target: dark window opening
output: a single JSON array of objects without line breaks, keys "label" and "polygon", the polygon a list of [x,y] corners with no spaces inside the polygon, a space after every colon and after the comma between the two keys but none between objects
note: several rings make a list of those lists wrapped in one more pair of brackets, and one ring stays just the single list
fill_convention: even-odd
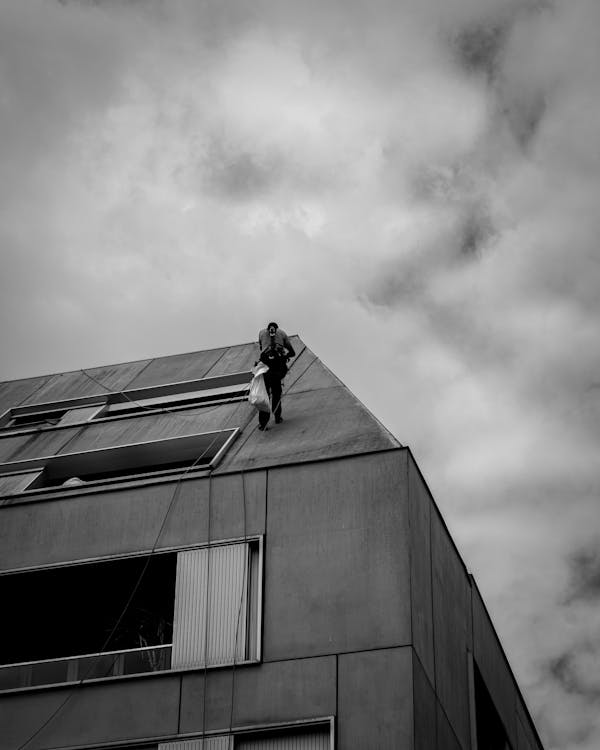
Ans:
[{"label": "dark window opening", "polygon": [[[194,465],[199,466],[206,465],[211,459],[201,459],[196,462],[196,458],[159,464],[153,464],[149,466],[132,466],[125,469],[111,469],[83,474],[83,476],[64,477],[61,473],[54,475],[50,469],[35,482],[35,487],[72,486],[81,486],[88,482],[111,479],[165,471],[171,471],[188,468]],[[29,489],[35,488],[32,484]]]},{"label": "dark window opening", "polygon": [[[73,487],[96,481],[133,478],[143,475],[152,475],[192,468],[204,469],[213,463],[237,433],[236,429],[214,432],[127,445],[68,454],[62,454],[49,458],[42,466],[31,460],[32,467],[41,471],[25,489],[30,490],[58,487]],[[5,465],[9,472],[24,468],[18,463]]]},{"label": "dark window opening", "polygon": [[185,668],[203,668],[258,660],[260,653],[260,589],[261,583],[260,542],[255,539],[244,543],[239,542],[101,562],[88,563],[0,576],[0,595],[5,611],[12,615],[3,619],[0,628],[0,691],[37,686]]},{"label": "dark window opening", "polygon": [[476,664],[474,664],[475,706],[478,750],[512,750],[502,722],[488,690]]},{"label": "dark window opening", "polygon": [[[161,554],[150,557],[139,557],[10,575],[0,576],[0,599],[3,603],[3,610],[12,615],[2,618],[0,629],[0,663],[5,664],[97,653],[101,650],[134,649],[171,643],[175,588],[176,554]],[[107,640],[124,610],[124,614],[109,642]],[[128,606],[128,602],[143,571],[143,576]]]},{"label": "dark window opening", "polygon": [[5,426],[12,429],[20,427],[32,427],[40,425],[55,425],[59,423],[68,410],[64,409],[26,414],[20,414],[13,416]]}]

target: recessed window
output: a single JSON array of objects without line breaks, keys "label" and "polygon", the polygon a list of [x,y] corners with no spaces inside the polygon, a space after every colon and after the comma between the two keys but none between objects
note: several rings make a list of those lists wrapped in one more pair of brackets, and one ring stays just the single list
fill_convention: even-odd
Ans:
[{"label": "recessed window", "polygon": [[207,405],[245,398],[248,392],[248,383],[222,387],[168,394],[147,398],[131,398],[122,402],[110,403],[96,414],[94,418],[98,419],[115,416],[125,416],[138,415],[153,410],[176,409]]},{"label": "recessed window", "polygon": [[[213,432],[86,451],[71,454],[67,453],[40,459],[33,459],[2,464],[3,474],[0,474],[0,491],[4,485],[5,494],[11,491],[28,491],[59,487],[63,488],[80,487],[93,482],[122,480],[164,475],[192,468],[205,469],[215,465],[231,444],[238,433],[237,428]],[[28,469],[29,482],[23,478]]]},{"label": "recessed window", "polygon": [[212,736],[201,738],[162,743],[158,744],[158,750],[328,750],[332,747],[331,740],[332,735],[330,721],[303,726],[281,727],[274,729],[259,731],[235,732],[231,734]]},{"label": "recessed window", "polygon": [[259,660],[260,564],[259,539],[177,552],[69,566],[60,568],[0,576],[0,599],[11,618],[3,618],[0,628],[0,689],[6,690],[48,684],[175,669],[208,667]]},{"label": "recessed window", "polygon": [[57,405],[47,405],[43,407],[24,407],[14,408],[5,413],[0,420],[0,429],[4,432],[26,431],[58,426],[64,426],[86,421],[95,415],[103,405],[103,403],[96,403],[91,405],[77,406],[67,406],[63,404],[59,409]]},{"label": "recessed window", "polygon": [[0,417],[0,431],[7,433],[29,431],[81,423],[91,420],[128,417],[164,410],[176,410],[246,399],[252,375],[250,371],[235,373],[196,380],[187,381],[78,398],[39,405],[29,405],[11,408]]},{"label": "recessed window", "polygon": [[11,428],[26,427],[31,427],[41,425],[57,425],[68,410],[63,410],[35,412],[27,414],[17,414],[11,418],[6,426]]}]

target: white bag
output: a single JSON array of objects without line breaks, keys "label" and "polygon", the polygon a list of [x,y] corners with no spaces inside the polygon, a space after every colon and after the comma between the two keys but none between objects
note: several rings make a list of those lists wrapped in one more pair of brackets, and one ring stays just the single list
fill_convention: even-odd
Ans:
[{"label": "white bag", "polygon": [[249,403],[260,411],[269,412],[271,411],[269,396],[264,381],[264,373],[268,372],[269,367],[260,361],[252,370],[254,376],[251,382],[248,398]]}]

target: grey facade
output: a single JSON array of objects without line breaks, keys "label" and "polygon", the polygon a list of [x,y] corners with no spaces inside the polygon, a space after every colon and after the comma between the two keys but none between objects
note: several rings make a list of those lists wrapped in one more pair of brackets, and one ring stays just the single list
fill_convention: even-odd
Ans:
[{"label": "grey facade", "polygon": [[[284,383],[284,423],[260,434],[255,412],[243,397],[257,349],[251,344],[5,383],[0,386],[0,586],[5,616],[15,608],[23,612],[2,636],[5,646],[0,673],[0,746],[3,750],[134,747],[188,750],[207,748],[297,748],[461,750],[537,750],[542,747],[475,583],[466,570],[409,449],[399,444],[297,337],[292,340],[298,354]],[[123,612],[123,619],[109,644],[99,642]],[[104,644],[111,657],[94,656]],[[140,585],[128,606],[132,583]]]}]

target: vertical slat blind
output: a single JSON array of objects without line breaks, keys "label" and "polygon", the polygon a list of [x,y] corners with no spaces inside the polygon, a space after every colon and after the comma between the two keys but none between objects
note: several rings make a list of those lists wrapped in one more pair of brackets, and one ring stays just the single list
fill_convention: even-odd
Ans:
[{"label": "vertical slat blind", "polygon": [[[330,734],[328,729],[321,728],[310,731],[298,733],[291,733],[283,735],[256,737],[242,735],[237,737],[235,743],[235,750],[330,750]],[[222,736],[205,738],[204,743],[202,738],[190,740],[171,742],[159,744],[158,750],[233,750],[234,746],[232,734]]]},{"label": "vertical slat blind", "polygon": [[237,738],[235,744],[236,750],[329,750],[330,746],[330,732],[326,729],[319,729],[314,731],[259,738],[248,737],[241,736]]},{"label": "vertical slat blind", "polygon": [[231,735],[224,736],[201,738],[192,740],[178,741],[158,744],[158,750],[232,750],[233,744]]},{"label": "vertical slat blind", "polygon": [[173,632],[172,668],[219,665],[243,661],[246,657],[248,544],[233,544],[209,548],[185,551],[178,554]]}]

